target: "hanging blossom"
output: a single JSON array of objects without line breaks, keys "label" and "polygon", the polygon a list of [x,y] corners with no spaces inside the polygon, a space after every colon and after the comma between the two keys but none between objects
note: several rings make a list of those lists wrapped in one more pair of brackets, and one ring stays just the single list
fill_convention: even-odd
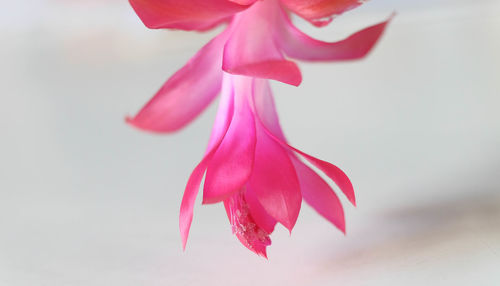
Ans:
[{"label": "hanging blossom", "polygon": [[296,86],[301,83],[302,77],[298,66],[288,58],[309,61],[343,61],[360,59],[368,53],[380,37],[390,19],[357,32],[341,41],[330,43],[313,39],[296,28],[291,21],[288,13],[292,12],[318,26],[327,25],[333,17],[360,5],[359,0],[134,0],[130,0],[131,5],[147,27],[203,31],[228,22],[226,29],[207,44],[162,86],[153,98],[133,118],[127,118],[128,123],[140,129],[161,133],[173,132],[183,127],[200,114],[214,99],[217,95],[221,94],[218,110],[206,153],[189,178],[180,209],[180,230],[184,249],[193,217],[194,204],[204,175],[203,204],[223,203],[234,233],[244,246],[256,253],[267,258],[266,247],[271,244],[270,236],[278,222],[291,231],[296,223],[303,200],[345,234],[345,224],[343,208],[339,199],[328,183],[303,161],[307,161],[331,179],[354,206],[355,198],[352,184],[344,172],[334,165],[316,158],[288,145],[280,126],[268,80],[275,80]]}]

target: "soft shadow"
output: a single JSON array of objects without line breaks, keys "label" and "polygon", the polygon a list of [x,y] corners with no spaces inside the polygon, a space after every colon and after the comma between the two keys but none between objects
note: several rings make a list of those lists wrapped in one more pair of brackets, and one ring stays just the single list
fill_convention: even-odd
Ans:
[{"label": "soft shadow", "polygon": [[376,266],[393,264],[410,266],[431,261],[437,262],[455,258],[471,256],[479,251],[483,251],[500,261],[499,245],[500,241],[500,194],[497,189],[480,192],[474,191],[464,195],[434,202],[418,204],[377,214],[374,218],[374,224],[354,238],[350,236],[350,241],[340,249],[332,250],[325,265],[324,271],[330,271],[334,269],[341,271],[355,270],[364,265]]}]

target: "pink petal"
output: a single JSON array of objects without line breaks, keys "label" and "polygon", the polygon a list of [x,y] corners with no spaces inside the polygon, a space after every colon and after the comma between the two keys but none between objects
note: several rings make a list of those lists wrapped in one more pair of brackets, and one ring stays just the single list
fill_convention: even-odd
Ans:
[{"label": "pink petal", "polygon": [[135,117],[126,119],[128,123],[140,129],[156,132],[170,132],[175,131],[183,127],[201,113],[220,91],[222,79],[222,71],[220,70],[222,55],[222,48],[228,37],[229,31],[224,31],[206,45],[181,69],[170,78],[157,93],[139,112]]},{"label": "pink petal", "polygon": [[180,207],[179,225],[183,247],[185,249],[189,232],[193,217],[194,204],[199,190],[200,184],[206,169],[213,155],[222,141],[229,127],[233,113],[234,97],[231,82],[225,78],[223,85],[223,89],[218,112],[207,151],[203,159],[195,168],[189,178]]},{"label": "pink petal", "polygon": [[256,140],[255,129],[255,120],[250,108],[248,100],[251,86],[251,81],[238,77],[234,81],[235,91],[235,103],[234,114],[229,128],[222,142],[215,153],[208,167],[204,186],[203,199],[203,204],[212,203],[216,203],[222,201],[241,189],[247,182],[252,172],[254,157]]},{"label": "pink petal", "polygon": [[229,1],[242,5],[250,5],[254,3],[259,0],[229,0]]},{"label": "pink petal", "polygon": [[[316,167],[325,173],[341,190],[353,205],[356,205],[355,195],[353,187],[351,182],[345,173],[341,169],[334,165],[328,162],[318,159],[295,148],[285,143],[280,140],[282,144],[286,145],[290,149],[304,157],[308,161]],[[276,137],[273,138],[277,139]]]},{"label": "pink petal", "polygon": [[316,61],[334,61],[353,60],[363,58],[375,45],[383,33],[387,25],[393,17],[383,22],[364,29],[356,33],[341,41],[331,43],[315,40],[297,29],[286,15],[282,15],[286,20],[286,32],[281,34],[281,46],[284,53],[293,58],[301,60]]},{"label": "pink petal", "polygon": [[296,86],[301,83],[302,77],[298,66],[293,62],[286,60],[276,43],[275,39],[280,31],[276,31],[276,15],[280,15],[281,11],[279,5],[273,1],[258,1],[244,13],[235,16],[232,27],[233,33],[224,47],[223,66],[224,71],[234,74],[262,78],[273,79]]},{"label": "pink petal", "polygon": [[276,80],[285,83],[296,86],[300,85],[302,78],[300,71],[298,67],[295,63],[291,61],[281,60],[266,60],[253,63],[238,65],[231,67],[231,64],[224,65],[223,68],[226,72],[239,75],[243,75],[260,78],[264,78]]},{"label": "pink petal", "polygon": [[[345,225],[343,209],[341,204],[338,198],[329,185],[311,169],[294,156],[291,157],[297,173],[303,198],[318,212],[342,231],[345,232]],[[282,142],[287,143],[280,125],[271,91],[268,82],[263,80],[256,80],[254,84],[254,107],[258,117],[266,128],[278,139]]]},{"label": "pink petal", "polygon": [[239,5],[236,1],[218,0],[129,0],[131,5],[144,24],[149,28],[155,29],[164,28],[188,30],[205,30],[210,28],[236,13],[248,8],[248,5]]},{"label": "pink petal", "polygon": [[346,174],[339,168],[332,164],[309,155],[287,144],[280,127],[273,100],[268,85],[263,81],[256,80],[254,86],[254,110],[260,123],[256,126],[262,125],[266,133],[274,140],[288,149],[298,153],[315,166],[324,172],[327,176],[331,178],[351,202],[351,203],[355,205],[355,196],[352,184]]},{"label": "pink petal", "polygon": [[332,16],[339,15],[347,11],[357,7],[365,1],[357,0],[280,0],[284,5],[298,15],[318,26],[323,26],[325,22],[329,23],[332,19],[327,19]]},{"label": "pink petal", "polygon": [[279,118],[276,111],[276,108],[269,82],[267,80],[257,79],[254,82],[252,89],[253,89],[253,103],[254,113],[258,114],[258,119],[263,123],[266,128],[270,130],[273,134],[281,140],[286,142],[286,140],[279,122]]},{"label": "pink petal", "polygon": [[343,232],[345,233],[345,222],[343,209],[340,201],[330,186],[314,171],[296,158],[291,158],[295,168],[299,179],[302,195],[305,201],[315,209],[320,214]]},{"label": "pink petal", "polygon": [[257,143],[256,147],[254,169],[248,185],[255,193],[260,203],[267,213],[291,231],[295,224],[300,210],[302,197],[300,191],[300,187],[295,169],[290,159],[287,151],[267,135],[261,124],[256,124],[257,136]]},{"label": "pink petal", "polygon": [[209,152],[203,159],[195,168],[191,174],[188,181],[183,197],[181,204],[180,210],[179,223],[180,230],[183,249],[185,249],[187,241],[189,234],[190,227],[192,222],[194,205],[199,189],[201,181],[205,172],[207,165],[211,158],[213,152]]},{"label": "pink petal", "polygon": [[244,196],[249,208],[250,213],[254,220],[257,225],[268,233],[273,233],[277,221],[267,213],[263,207],[258,200],[257,196],[253,190],[248,186],[245,192]]},{"label": "pink petal", "polygon": [[234,93],[235,93],[233,80],[231,75],[223,72],[222,88],[220,100],[213,127],[211,133],[208,145],[205,154],[209,153],[212,148],[217,149],[223,138],[227,132],[234,114]]}]

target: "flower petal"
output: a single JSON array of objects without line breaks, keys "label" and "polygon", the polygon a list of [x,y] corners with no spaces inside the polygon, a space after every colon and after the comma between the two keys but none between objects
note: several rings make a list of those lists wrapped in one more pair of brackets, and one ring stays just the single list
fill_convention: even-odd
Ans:
[{"label": "flower petal", "polygon": [[208,163],[210,160],[213,152],[209,152],[203,159],[195,168],[191,174],[184,192],[183,198],[181,203],[179,221],[179,226],[180,230],[183,249],[185,249],[187,241],[189,234],[190,227],[192,222],[194,205],[199,189],[200,185]]},{"label": "flower petal", "polygon": [[241,11],[249,7],[249,5],[242,5],[237,3],[237,1],[219,0],[129,0],[132,7],[143,22],[148,28],[155,29],[163,28],[189,30],[205,30],[210,28],[236,13]]},{"label": "flower petal", "polygon": [[312,164],[323,172],[337,185],[353,205],[356,205],[355,195],[354,190],[352,184],[350,180],[347,176],[341,169],[334,165],[328,162],[321,160],[303,152],[285,143],[280,140],[282,144],[286,145],[289,149],[299,154]]},{"label": "flower petal", "polygon": [[223,83],[223,87],[217,115],[211,137],[206,154],[200,163],[195,168],[190,176],[185,190],[180,209],[179,224],[183,248],[185,249],[193,216],[194,203],[199,190],[200,184],[206,169],[213,155],[222,141],[230,125],[231,119],[233,112],[234,99],[232,85],[231,81],[225,78]]},{"label": "flower petal", "polygon": [[322,26],[326,23],[330,23],[331,19],[326,19],[332,16],[339,15],[347,11],[357,7],[366,1],[360,0],[280,0],[284,5],[298,15],[309,21],[317,26]]},{"label": "flower petal", "polygon": [[140,129],[156,132],[170,132],[175,131],[183,127],[197,116],[206,108],[220,91],[222,79],[222,72],[220,68],[222,56],[222,48],[230,32],[224,31],[206,45],[181,69],[172,76],[155,95],[139,112],[135,117],[126,119],[128,123]]},{"label": "flower petal", "polygon": [[345,223],[343,207],[339,199],[332,189],[319,175],[306,165],[296,158],[291,158],[295,168],[299,179],[302,195],[305,201],[315,209],[320,214],[343,232],[345,233]]},{"label": "flower petal", "polygon": [[290,57],[301,60],[314,61],[340,61],[360,59],[367,55],[378,41],[392,17],[385,21],[357,32],[345,39],[337,42],[330,43],[317,40],[310,37],[296,28],[287,16],[283,15],[286,21],[285,28],[286,32],[282,33],[280,39],[282,49],[285,54]]},{"label": "flower petal", "polygon": [[267,213],[263,207],[258,200],[257,196],[253,190],[249,187],[247,187],[244,196],[248,206],[250,213],[254,220],[257,225],[268,233],[273,233],[277,221]]},{"label": "flower petal", "polygon": [[254,161],[255,146],[256,142],[255,127],[255,120],[250,108],[248,100],[251,86],[251,80],[241,77],[235,77],[234,83],[235,89],[235,103],[234,114],[229,128],[222,142],[215,153],[208,167],[204,186],[203,199],[203,204],[216,203],[224,200],[238,191],[246,184],[251,174]]},{"label": "flower petal", "polygon": [[300,187],[295,169],[286,150],[267,135],[262,124],[256,124],[257,136],[257,143],[256,147],[254,169],[251,177],[249,183],[250,188],[254,191],[260,203],[267,213],[291,231],[295,224],[300,210],[302,198],[300,191]]},{"label": "flower petal", "polygon": [[258,119],[263,123],[266,128],[270,130],[273,134],[281,140],[287,142],[279,122],[279,118],[277,114],[276,108],[269,82],[266,80],[259,79],[255,79],[252,88],[253,102],[254,113],[258,115]]},{"label": "flower petal", "polygon": [[298,67],[295,62],[284,60],[263,60],[258,62],[239,65],[233,67],[229,64],[224,65],[223,68],[226,72],[239,75],[244,75],[254,77],[271,79],[275,80],[292,85],[296,86],[300,85],[302,78],[300,71]]},{"label": "flower petal", "polygon": [[276,43],[275,39],[280,31],[276,31],[276,16],[281,13],[280,6],[272,1],[259,1],[243,13],[235,16],[232,27],[233,33],[224,47],[223,66],[224,71],[234,74],[262,78],[272,79],[296,86],[301,83],[302,77],[298,66],[293,62],[286,60]]},{"label": "flower petal", "polygon": [[254,89],[253,93],[254,97],[254,112],[261,124],[257,124],[257,126],[262,125],[268,136],[286,148],[299,154],[330,177],[352,203],[355,205],[355,196],[352,184],[346,174],[339,168],[332,164],[309,155],[287,144],[280,127],[273,100],[268,85],[264,81],[256,80],[254,84]]},{"label": "flower petal", "polygon": [[229,1],[242,5],[251,5],[257,1],[259,0],[229,0]]}]

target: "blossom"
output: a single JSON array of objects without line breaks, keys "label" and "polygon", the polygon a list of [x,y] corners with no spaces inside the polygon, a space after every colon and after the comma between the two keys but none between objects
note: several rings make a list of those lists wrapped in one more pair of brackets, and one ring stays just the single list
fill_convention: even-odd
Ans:
[{"label": "blossom", "polygon": [[127,118],[127,123],[144,130],[162,133],[172,132],[182,128],[200,114],[220,92],[219,107],[206,153],[189,178],[180,208],[180,229],[184,249],[193,217],[194,203],[204,176],[203,203],[208,204],[223,202],[234,233],[244,246],[262,256],[266,256],[266,247],[271,244],[270,235],[278,222],[291,231],[296,223],[303,200],[344,233],[345,229],[344,213],[340,200],[328,183],[304,162],[306,161],[331,179],[351,203],[355,205],[355,196],[352,184],[344,172],[336,166],[307,154],[289,145],[280,126],[268,80],[275,80],[297,86],[302,82],[302,76],[297,64],[289,59],[309,61],[343,61],[360,59],[370,51],[382,34],[390,19],[357,32],[343,40],[330,43],[313,39],[296,28],[290,20],[290,11],[319,26],[329,23],[334,16],[358,6],[361,2],[350,0],[166,0],[130,0],[131,5],[147,27],[204,31],[224,22],[230,23],[225,30],[209,42],[182,68],[169,79],[149,102],[133,118]]}]

